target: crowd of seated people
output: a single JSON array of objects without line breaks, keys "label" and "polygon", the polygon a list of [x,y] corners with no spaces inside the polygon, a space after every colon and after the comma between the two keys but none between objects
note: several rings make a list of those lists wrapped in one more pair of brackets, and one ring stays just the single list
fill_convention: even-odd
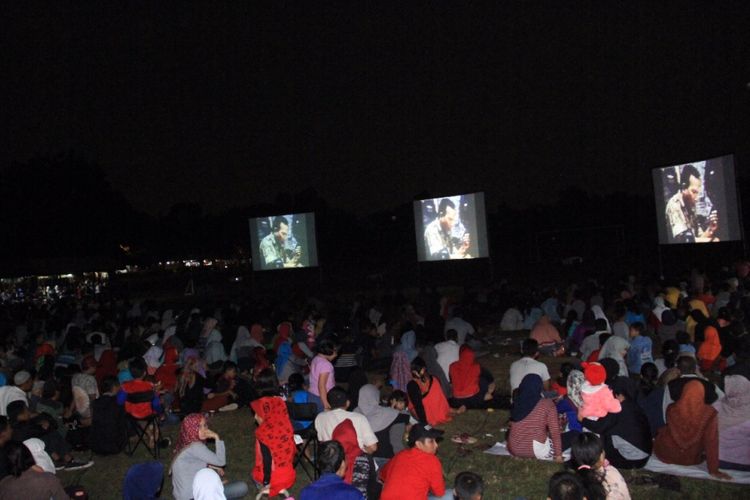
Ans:
[{"label": "crowd of seated people", "polygon": [[[629,280],[611,287],[571,287],[563,294],[552,287],[525,299],[500,288],[481,300],[434,296],[418,305],[398,296],[368,302],[359,296],[350,312],[327,317],[320,302],[289,311],[280,303],[172,308],[151,301],[130,303],[121,299],[68,299],[52,304],[2,303],[4,339],[0,359],[0,413],[6,420],[8,440],[38,450],[41,443],[55,472],[92,467],[95,455],[120,454],[141,439],[146,447],[170,455],[171,487],[174,498],[195,497],[196,477],[212,484],[218,474],[225,498],[242,498],[253,486],[260,494],[286,495],[296,486],[294,433],[313,429],[320,441],[339,444],[319,447],[328,481],[310,488],[305,496],[334,487],[365,498],[441,497],[458,496],[460,488],[446,488],[437,449],[442,427],[472,410],[509,410],[507,448],[514,457],[562,461],[564,450],[573,452],[577,470],[559,476],[553,486],[604,492],[609,499],[627,494],[613,470],[641,468],[653,457],[667,464],[690,465],[706,462],[710,475],[730,479],[732,470],[750,470],[748,375],[750,349],[745,324],[750,305],[745,296],[745,281],[730,277],[713,287],[670,286]],[[227,449],[215,431],[209,429],[204,414],[249,410],[256,421],[247,425],[255,437],[255,466],[249,478],[224,478]],[[480,308],[502,303],[515,304],[495,319],[498,330],[523,327],[529,332],[507,374],[492,373],[482,355],[493,348],[467,319]],[[317,416],[291,420],[286,403],[313,404]],[[28,473],[22,460],[5,483],[11,492]],[[565,362],[553,380],[548,363],[562,355]],[[179,437],[173,444],[162,429],[179,425]],[[18,448],[2,446],[1,454],[23,455]],[[412,478],[419,466],[428,472]],[[404,492],[405,480],[415,490]],[[498,388],[495,380],[510,380]]]}]

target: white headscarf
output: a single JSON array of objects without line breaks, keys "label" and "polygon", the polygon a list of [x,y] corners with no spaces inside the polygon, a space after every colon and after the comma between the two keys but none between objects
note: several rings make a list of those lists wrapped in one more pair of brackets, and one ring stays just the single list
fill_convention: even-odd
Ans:
[{"label": "white headscarf", "polygon": [[660,322],[662,317],[663,312],[669,309],[665,304],[664,299],[661,295],[654,298],[654,307],[651,311]]},{"label": "white headscarf", "polygon": [[194,500],[226,500],[224,489],[221,479],[217,472],[209,468],[203,468],[197,472],[193,479],[192,488],[192,492]]},{"label": "white headscarf", "polygon": [[231,348],[229,357],[231,361],[237,363],[237,349],[243,347],[263,347],[254,339],[253,339],[247,327],[241,325],[238,328],[235,340]]},{"label": "white headscarf", "polygon": [[617,361],[619,368],[618,376],[628,376],[628,369],[621,351],[626,350],[630,347],[629,341],[617,336],[611,336],[604,344],[599,354],[599,360],[609,358]]},{"label": "white headscarf", "polygon": [[366,384],[359,389],[358,407],[353,411],[364,415],[367,419],[374,432],[378,432],[388,427],[398,416],[399,412],[393,408],[380,406],[380,392],[373,384]]},{"label": "white headscarf", "polygon": [[227,357],[223,346],[221,333],[217,330],[213,329],[208,336],[206,346],[204,358],[206,363],[210,365],[218,361],[226,361]]},{"label": "white headscarf", "polygon": [[590,310],[594,313],[595,319],[602,319],[606,321],[607,326],[606,330],[609,334],[610,333],[612,332],[609,320],[608,319],[599,305],[592,305]]},{"label": "white headscarf", "polygon": [[30,450],[36,465],[42,468],[45,472],[49,472],[55,474],[56,471],[54,463],[50,456],[45,450],[45,446],[44,442],[37,438],[29,438],[22,443]]},{"label": "white headscarf", "polygon": [[144,359],[149,367],[154,368],[158,368],[162,365],[163,361],[163,348],[156,346],[151,346],[143,356]]}]

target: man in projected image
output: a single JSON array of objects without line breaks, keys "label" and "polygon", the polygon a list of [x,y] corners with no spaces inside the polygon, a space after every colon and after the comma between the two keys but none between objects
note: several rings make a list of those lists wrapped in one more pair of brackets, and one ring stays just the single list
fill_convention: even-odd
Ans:
[{"label": "man in projected image", "polygon": [[438,206],[438,214],[437,218],[426,226],[424,233],[424,239],[426,248],[429,254],[430,260],[441,260],[470,258],[468,251],[470,244],[470,237],[469,233],[465,233],[459,237],[453,238],[453,229],[458,221],[458,212],[453,202],[447,198],[442,198]]},{"label": "man in projected image", "polygon": [[666,218],[669,229],[669,239],[671,243],[698,243],[719,241],[715,235],[718,228],[718,215],[715,209],[706,217],[700,217],[696,212],[696,208],[702,193],[703,185],[699,170],[690,164],[683,167],[680,176],[679,191],[671,197],[667,203],[665,211]]},{"label": "man in projected image", "polygon": [[292,252],[286,252],[286,243],[289,236],[289,221],[284,217],[279,216],[272,219],[272,232],[262,239],[259,246],[262,258],[263,269],[300,267],[301,251],[301,247],[297,246]]}]

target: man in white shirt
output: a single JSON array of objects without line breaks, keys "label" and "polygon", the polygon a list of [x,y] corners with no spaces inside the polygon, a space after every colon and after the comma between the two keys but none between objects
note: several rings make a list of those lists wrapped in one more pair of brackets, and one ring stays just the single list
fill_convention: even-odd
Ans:
[{"label": "man in white shirt", "polygon": [[351,421],[356,432],[360,449],[366,453],[371,454],[377,450],[377,446],[378,440],[374,433],[368,420],[364,415],[346,410],[349,405],[348,397],[345,391],[337,386],[328,391],[327,396],[328,402],[332,409],[318,414],[314,423],[317,433],[319,441],[328,441],[332,439],[332,435],[336,427],[342,422],[347,419]]},{"label": "man in white shirt", "polygon": [[549,390],[550,378],[549,372],[547,367],[544,363],[537,361],[539,355],[538,348],[538,341],[528,338],[523,341],[522,348],[522,358],[512,363],[510,367],[510,377],[511,395],[519,386],[523,378],[529,374],[537,374],[542,378],[545,390]]},{"label": "man in white shirt", "polygon": [[14,377],[14,385],[7,385],[0,388],[0,416],[7,416],[7,405],[14,401],[24,401],[28,407],[28,401],[27,392],[30,391],[33,384],[33,380],[29,372],[23,370],[16,373]]},{"label": "man in white shirt", "polygon": [[444,331],[447,335],[448,330],[452,329],[457,332],[457,342],[459,346],[465,343],[467,337],[475,333],[474,327],[468,322],[462,319],[460,311],[456,308],[452,313],[452,317],[445,322]]},{"label": "man in white shirt", "polygon": [[453,329],[449,329],[446,333],[447,340],[439,343],[434,346],[437,356],[437,361],[443,371],[445,376],[449,381],[449,368],[452,363],[458,361],[459,357],[460,346],[457,342],[457,331]]}]

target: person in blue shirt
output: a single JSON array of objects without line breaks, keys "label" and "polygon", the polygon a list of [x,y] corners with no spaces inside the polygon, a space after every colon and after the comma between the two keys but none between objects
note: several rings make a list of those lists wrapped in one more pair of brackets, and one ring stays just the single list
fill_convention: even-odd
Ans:
[{"label": "person in blue shirt", "polygon": [[300,500],[360,500],[364,498],[362,494],[356,487],[345,483],[343,479],[346,469],[346,462],[344,450],[341,444],[336,441],[332,440],[320,443],[318,450],[318,464],[321,474],[320,478],[300,491]]},{"label": "person in blue shirt", "polygon": [[[316,397],[306,390],[307,388],[302,375],[298,373],[290,375],[287,383],[288,399],[291,402],[300,404],[307,403],[316,403],[319,412],[323,411],[322,405],[319,398]],[[295,430],[307,429],[313,422],[312,420],[293,420],[292,423]]]},{"label": "person in blue shirt", "polygon": [[652,346],[652,340],[647,336],[643,335],[644,324],[640,322],[631,323],[629,330],[630,342],[630,348],[627,354],[627,366],[628,370],[631,375],[640,375],[642,364],[649,362],[653,363]]}]

